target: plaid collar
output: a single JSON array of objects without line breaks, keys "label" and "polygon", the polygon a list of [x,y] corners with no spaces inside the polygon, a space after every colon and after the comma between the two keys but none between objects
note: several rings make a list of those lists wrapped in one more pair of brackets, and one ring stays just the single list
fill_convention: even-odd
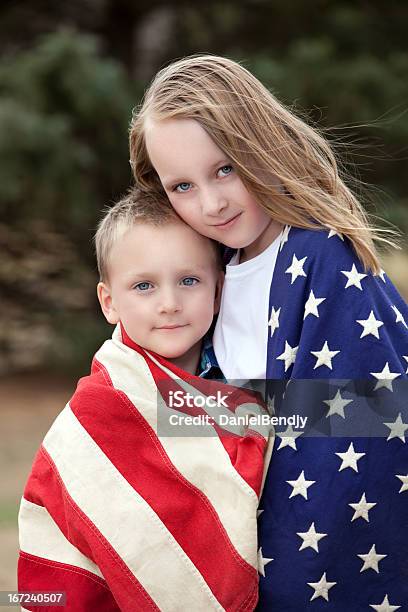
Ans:
[{"label": "plaid collar", "polygon": [[209,335],[206,335],[203,340],[201,356],[200,362],[198,370],[198,376],[203,378],[210,379],[217,379],[225,381],[225,379],[217,361],[212,343]]}]

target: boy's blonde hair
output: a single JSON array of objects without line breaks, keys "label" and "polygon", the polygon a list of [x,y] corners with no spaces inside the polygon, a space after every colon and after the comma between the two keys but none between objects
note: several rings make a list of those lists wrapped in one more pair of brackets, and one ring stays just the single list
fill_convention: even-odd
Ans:
[{"label": "boy's blonde hair", "polygon": [[152,193],[145,193],[138,189],[133,188],[120,200],[112,206],[105,209],[104,214],[98,225],[94,239],[98,270],[101,282],[106,282],[108,278],[108,263],[111,250],[116,241],[122,237],[126,231],[135,225],[138,221],[152,225],[159,226],[179,219],[167,199]]},{"label": "boy's blonde hair", "polygon": [[160,71],[150,85],[139,109],[135,109],[130,129],[130,160],[136,181],[142,188],[166,197],[158,176],[150,162],[145,142],[144,125],[147,117],[156,120],[171,118],[184,118],[196,120],[230,159],[246,187],[254,196],[261,207],[280,223],[310,229],[330,228],[348,237],[365,268],[377,273],[380,269],[374,239],[393,245],[389,240],[378,235],[381,231],[372,226],[363,207],[343,181],[334,155],[326,139],[283,105],[261,84],[259,80],[241,65],[226,58],[209,55],[196,55],[179,60]]},{"label": "boy's blonde hair", "polygon": [[[155,226],[161,226],[176,222],[185,224],[171,206],[166,196],[159,195],[153,192],[148,193],[133,187],[122,199],[104,211],[104,215],[98,225],[94,238],[98,271],[101,282],[108,282],[108,275],[109,257],[113,246],[126,232],[137,224],[142,223]],[[215,257],[217,268],[222,269],[221,253],[218,245],[215,241],[208,239],[211,244]]]}]

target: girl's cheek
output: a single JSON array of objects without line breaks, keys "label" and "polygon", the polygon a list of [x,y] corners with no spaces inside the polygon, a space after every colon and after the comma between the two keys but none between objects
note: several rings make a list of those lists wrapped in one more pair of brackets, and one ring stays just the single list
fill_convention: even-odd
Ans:
[{"label": "girl's cheek", "polygon": [[178,199],[170,194],[169,196],[169,200],[172,206],[176,212],[182,216],[183,214],[183,207],[182,203],[179,202]]},{"label": "girl's cheek", "polygon": [[174,209],[188,225],[189,224],[198,218],[197,217],[196,211],[193,204],[182,203],[178,202],[171,202]]}]

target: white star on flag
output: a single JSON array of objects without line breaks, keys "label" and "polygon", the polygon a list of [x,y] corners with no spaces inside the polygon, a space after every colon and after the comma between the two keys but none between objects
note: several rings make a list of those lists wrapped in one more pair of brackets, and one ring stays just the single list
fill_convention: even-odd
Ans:
[{"label": "white star on flag", "polygon": [[329,348],[328,343],[329,342],[325,341],[323,346],[320,351],[310,351],[312,355],[314,355],[317,359],[313,369],[317,369],[323,365],[332,370],[332,365],[331,361],[333,357],[337,355],[341,351],[331,351]]},{"label": "white star on flag", "polygon": [[361,558],[365,562],[360,570],[360,573],[369,569],[373,569],[377,573],[379,573],[378,563],[388,555],[382,555],[376,553],[375,545],[373,545],[370,550],[367,554],[358,554],[357,556]]},{"label": "white star on flag", "polygon": [[289,446],[295,450],[297,450],[296,443],[296,438],[303,434],[303,432],[295,432],[290,424],[284,432],[276,433],[276,436],[281,438],[280,444],[277,450],[279,450],[287,446]]},{"label": "white star on flag", "polygon": [[274,560],[273,558],[269,558],[263,557],[262,551],[262,547],[260,547],[258,553],[258,571],[264,578],[265,576],[265,566],[270,562]]},{"label": "white star on flag", "polygon": [[342,398],[341,393],[339,388],[334,398],[330,400],[323,400],[323,403],[328,404],[329,408],[326,418],[327,418],[335,414],[339,415],[345,419],[344,408],[345,407],[354,400],[349,399],[349,400]]},{"label": "white star on flag", "polygon": [[395,421],[396,422],[384,423],[390,430],[390,433],[387,439],[387,441],[397,437],[403,442],[405,443],[405,432],[408,428],[408,424],[403,423],[401,416],[400,412],[397,417]]},{"label": "white star on flag", "polygon": [[285,361],[285,373],[291,365],[295,362],[298,346],[296,347],[291,347],[289,343],[285,340],[285,349],[283,353],[276,358],[277,360],[281,360]]},{"label": "white star on flag", "polygon": [[337,235],[344,243],[344,238],[342,234],[333,229],[330,229],[328,236],[328,239],[332,237]]},{"label": "white star on flag", "polygon": [[370,372],[371,375],[375,377],[378,381],[374,389],[375,390],[379,389],[383,387],[393,391],[392,382],[394,379],[400,376],[400,373],[394,373],[390,371],[388,361],[381,372]]},{"label": "white star on flag", "polygon": [[[408,356],[406,356],[404,355],[403,357],[407,362],[408,364]],[[408,368],[407,366],[406,374],[408,374]]]},{"label": "white star on flag", "polygon": [[400,479],[403,484],[402,485],[399,491],[399,493],[401,493],[405,491],[408,491],[408,474],[406,475],[394,475],[399,479]]},{"label": "white star on flag", "polygon": [[377,503],[367,502],[365,494],[364,492],[359,502],[355,503],[349,503],[348,505],[352,507],[355,511],[355,512],[351,520],[351,522],[359,518],[363,518],[366,522],[370,522],[369,521],[368,513]]},{"label": "white star on flag", "polygon": [[268,396],[267,401],[268,410],[269,414],[274,415],[275,415],[275,396],[271,397]]},{"label": "white star on flag", "polygon": [[299,549],[299,551],[309,547],[313,549],[317,552],[319,552],[318,545],[318,541],[328,535],[325,533],[320,533],[316,532],[314,522],[312,522],[311,526],[307,532],[298,532],[297,535],[303,539],[303,541]]},{"label": "white star on flag", "polygon": [[343,453],[336,452],[335,454],[337,455],[342,459],[342,463],[339,469],[339,472],[346,468],[350,468],[357,472],[358,472],[357,461],[363,457],[366,453],[359,453],[355,452],[353,444],[351,442],[347,451]]},{"label": "white star on flag", "polygon": [[305,305],[304,315],[304,319],[310,314],[315,316],[319,319],[318,306],[327,298],[316,298],[314,294],[313,290],[311,290],[309,297]]},{"label": "white star on flag", "polygon": [[310,600],[311,601],[319,597],[323,598],[327,601],[329,601],[328,590],[338,583],[334,582],[328,582],[326,579],[326,573],[324,573],[321,578],[319,582],[315,583],[306,583],[315,590],[313,595]]},{"label": "white star on flag", "polygon": [[279,250],[280,251],[281,251],[284,245],[288,240],[288,236],[291,229],[291,227],[290,225],[286,225],[283,230],[280,241]]},{"label": "white star on flag", "polygon": [[357,272],[357,269],[354,263],[350,271],[341,271],[347,278],[347,282],[345,288],[352,286],[356,287],[362,291],[361,280],[368,276],[365,274]]},{"label": "white star on flag", "polygon": [[379,320],[376,320],[373,310],[371,310],[369,317],[365,320],[356,320],[356,322],[363,326],[363,330],[360,337],[361,338],[371,334],[372,335],[379,339],[379,335],[378,330],[383,324],[383,322]]},{"label": "white star on flag", "polygon": [[382,269],[381,268],[377,276],[379,276],[384,283],[386,283],[385,273],[386,272]]},{"label": "white star on flag", "polygon": [[290,498],[298,495],[302,495],[305,499],[308,499],[307,494],[307,489],[317,481],[309,481],[305,479],[304,475],[304,471],[302,471],[297,480],[293,481],[285,481],[293,487],[292,491],[289,497]]},{"label": "white star on flag", "polygon": [[369,604],[371,608],[372,608],[378,612],[393,612],[398,609],[402,607],[398,605],[392,605],[390,604],[388,599],[388,595],[386,594],[382,603],[380,604]]},{"label": "white star on flag", "polygon": [[279,328],[279,319],[281,308],[277,310],[273,307],[272,306],[272,310],[268,324],[271,328],[271,337],[272,337],[276,329]]},{"label": "white star on flag", "polygon": [[408,326],[402,314],[397,308],[395,305],[392,305],[392,310],[393,308],[395,315],[396,313],[396,321],[394,322],[398,323],[401,322],[407,329],[408,327]]},{"label": "white star on flag", "polygon": [[293,284],[299,275],[305,277],[307,276],[303,269],[303,266],[307,258],[306,256],[300,260],[298,260],[295,254],[293,256],[291,266],[284,272],[292,275],[291,282],[291,284]]}]

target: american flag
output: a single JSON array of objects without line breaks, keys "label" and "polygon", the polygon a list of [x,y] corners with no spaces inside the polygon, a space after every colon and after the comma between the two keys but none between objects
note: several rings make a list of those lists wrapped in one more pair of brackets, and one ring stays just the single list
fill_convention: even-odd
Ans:
[{"label": "american flag", "polygon": [[[408,308],[385,273],[375,276],[365,270],[345,237],[333,231],[312,231],[287,226],[283,233],[270,292],[267,371],[270,398],[277,414],[295,413],[309,416],[309,428],[295,431],[290,426],[278,431],[258,513],[260,593],[258,609],[279,612],[321,611],[348,612],[408,610],[408,455],[406,441],[408,426]],[[292,379],[286,387],[282,394],[282,379]]]},{"label": "american flag", "polygon": [[[82,378],[73,397],[54,422],[38,452],[24,492],[19,515],[20,547],[18,586],[20,591],[57,591],[66,593],[66,611],[81,612],[159,610],[168,611],[253,610],[258,599],[257,536],[256,514],[264,471],[264,456],[268,449],[267,437],[245,430],[239,436],[212,425],[204,426],[202,434],[158,436],[158,399],[163,390],[176,389],[183,384],[202,394],[228,388],[225,384],[194,377],[187,382],[181,380],[186,374],[131,342],[123,330],[117,329],[112,339],[105,342],[95,356],[90,376]],[[237,407],[258,402],[243,390],[230,405],[231,415]],[[57,610],[62,608],[26,606],[27,610]],[[166,406],[169,413],[185,414],[186,410],[177,411]],[[198,407],[193,414],[206,412]]]}]

